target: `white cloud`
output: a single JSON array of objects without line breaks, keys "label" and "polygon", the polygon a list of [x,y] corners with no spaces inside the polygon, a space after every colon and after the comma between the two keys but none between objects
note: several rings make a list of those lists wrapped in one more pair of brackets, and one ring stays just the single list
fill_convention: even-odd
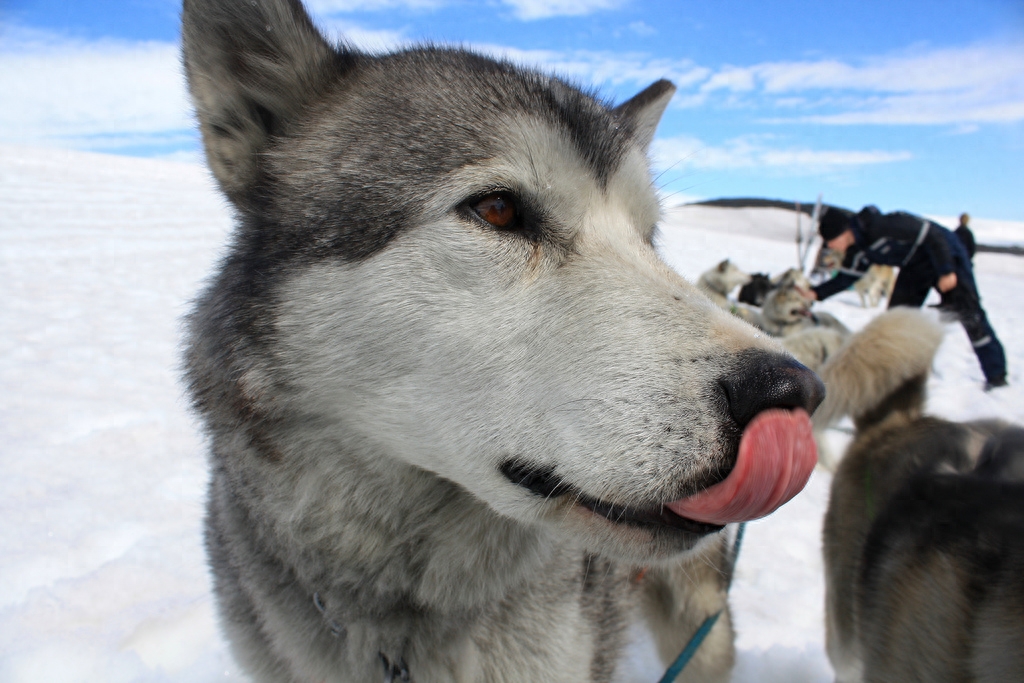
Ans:
[{"label": "white cloud", "polygon": [[712,73],[709,69],[699,66],[688,60],[652,59],[649,55],[637,53],[622,53],[579,50],[568,52],[541,50],[526,50],[491,44],[473,44],[473,49],[497,58],[501,58],[573,79],[586,84],[602,84],[614,86],[635,85],[639,89],[659,79],[666,78],[671,80],[680,88],[690,87],[703,81]]},{"label": "white cloud", "polygon": [[398,31],[367,29],[357,24],[342,20],[329,18],[316,23],[324,35],[333,40],[343,40],[345,44],[370,53],[378,53],[385,52],[408,46],[411,42],[404,34]]},{"label": "white cloud", "polygon": [[[193,127],[177,45],[159,42],[135,43],[56,43],[44,34],[37,34],[30,40],[11,41],[0,54],[0,92],[4,93],[4,106],[0,108],[0,140],[32,144],[59,143],[88,147],[119,146],[118,139],[130,145],[141,140],[185,135]],[[86,141],[95,137],[95,146]]]},{"label": "white cloud", "polygon": [[[501,4],[510,8],[519,20],[529,21],[560,16],[581,16],[617,8],[627,0],[500,0]],[[312,12],[322,14],[333,14],[360,11],[381,11],[398,9],[421,10],[435,10],[454,3],[450,0],[307,0],[307,4]]]},{"label": "white cloud", "polygon": [[986,45],[923,51],[886,57],[871,57],[856,65],[832,60],[761,63],[745,67],[726,66],[714,73],[699,89],[705,93],[721,90],[747,94],[752,105],[804,110],[805,114],[797,117],[797,121],[832,124],[962,124],[1024,121],[1024,47],[1013,45]]},{"label": "white cloud", "polygon": [[629,30],[640,36],[648,36],[657,34],[657,30],[649,25],[642,21],[633,21],[628,26]]},{"label": "white cloud", "polygon": [[[75,41],[38,31],[0,24],[0,91],[5,105],[0,108],[0,141],[24,144],[49,145],[95,150],[113,150],[131,148],[170,149],[191,146],[197,139],[177,44],[162,42]],[[344,22],[329,22],[323,27],[344,37],[347,42],[364,50],[383,51],[407,42],[396,32],[368,31]]]},{"label": "white cloud", "polygon": [[819,88],[863,90],[877,92],[937,92],[979,87],[1015,82],[1019,84],[1024,76],[1024,49],[1014,45],[1000,46],[975,46],[945,49],[902,55],[868,58],[862,65],[853,66],[837,61],[767,63],[751,67],[768,92],[786,92]]},{"label": "white cloud", "polygon": [[448,4],[448,0],[305,0],[305,4],[312,13],[321,14],[344,13],[356,11],[380,11],[401,8],[419,10],[433,10]]},{"label": "white cloud", "polygon": [[771,147],[764,138],[752,137],[742,137],[731,140],[720,146],[709,145],[696,138],[684,136],[662,139],[656,139],[652,145],[655,167],[662,169],[682,170],[687,168],[705,170],[774,169],[800,174],[807,173],[818,173],[841,168],[907,161],[913,157],[908,151],[863,150],[818,150],[795,147]]},{"label": "white cloud", "polygon": [[1024,97],[1008,98],[999,93],[969,92],[902,95],[874,99],[861,106],[849,110],[831,114],[810,115],[799,117],[800,122],[844,125],[855,124],[905,125],[955,125],[965,129],[972,124],[987,123],[1010,123],[1024,120]]},{"label": "white cloud", "polygon": [[753,70],[728,66],[713,74],[701,87],[701,91],[706,92],[717,90],[728,90],[734,92],[744,92],[753,90],[755,86],[755,78]]},{"label": "white cloud", "polygon": [[614,9],[622,5],[625,0],[501,0],[503,4],[512,8],[515,15],[522,20],[532,20],[548,18],[558,16],[579,16],[591,14],[595,12]]},{"label": "white cloud", "polygon": [[764,150],[760,152],[759,158],[763,166],[772,167],[802,168],[812,170],[849,166],[859,166],[908,161],[913,157],[909,151],[898,151],[894,152],[879,150],[862,151],[852,150],[814,150],[796,149]]}]

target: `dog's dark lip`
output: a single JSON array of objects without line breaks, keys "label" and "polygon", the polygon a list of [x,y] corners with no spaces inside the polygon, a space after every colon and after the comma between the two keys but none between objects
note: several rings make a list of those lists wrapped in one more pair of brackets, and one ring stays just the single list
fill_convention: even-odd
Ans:
[{"label": "dog's dark lip", "polygon": [[567,495],[572,496],[575,503],[590,510],[614,524],[648,528],[670,528],[701,536],[721,531],[722,526],[695,521],[680,516],[663,506],[654,509],[632,508],[609,503],[587,496],[571,485],[558,479],[552,469],[534,467],[515,460],[508,460],[501,464],[500,470],[511,482],[545,498],[556,498]]}]

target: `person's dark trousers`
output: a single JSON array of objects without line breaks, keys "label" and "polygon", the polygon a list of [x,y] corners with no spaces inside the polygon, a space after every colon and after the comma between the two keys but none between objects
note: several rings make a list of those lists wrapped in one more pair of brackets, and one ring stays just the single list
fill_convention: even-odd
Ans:
[{"label": "person's dark trousers", "polygon": [[[942,295],[941,309],[957,316],[968,335],[987,381],[992,384],[999,384],[1005,381],[1006,371],[1005,353],[983,310],[971,269],[959,257],[956,264],[957,287]],[[935,271],[928,259],[916,259],[900,270],[889,303],[889,308],[900,306],[921,307],[937,278]]]}]

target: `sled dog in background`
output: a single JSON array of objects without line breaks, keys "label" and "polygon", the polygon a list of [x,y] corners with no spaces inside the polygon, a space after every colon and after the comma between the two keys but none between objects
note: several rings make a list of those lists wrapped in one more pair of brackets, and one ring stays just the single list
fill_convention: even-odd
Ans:
[{"label": "sled dog in background", "polygon": [[812,300],[806,297],[800,287],[791,283],[781,285],[767,294],[761,313],[761,328],[774,336],[786,337],[808,329],[819,328],[830,328],[845,336],[851,332],[834,316],[825,312],[812,312]]},{"label": "sled dog in background", "polygon": [[714,267],[702,273],[698,280],[698,286],[711,300],[724,309],[729,310],[732,304],[727,297],[736,287],[743,286],[751,282],[751,275],[742,270],[726,258]]},{"label": "sled dog in background", "polygon": [[848,338],[848,334],[834,327],[813,327],[800,330],[780,339],[780,343],[794,358],[811,370],[818,371],[831,356],[840,349]]},{"label": "sled dog in background", "polygon": [[784,289],[794,287],[801,291],[801,293],[805,293],[811,288],[811,283],[799,268],[790,268],[782,273],[770,279],[775,289]]},{"label": "sled dog in background", "polygon": [[842,265],[844,254],[843,252],[830,249],[826,246],[822,245],[818,252],[815,260],[815,264],[811,272],[811,279],[817,280],[831,278]]},{"label": "sled dog in background", "polygon": [[771,278],[765,273],[752,273],[750,282],[742,286],[737,296],[737,302],[759,307],[762,306],[765,298],[768,293],[773,287]]},{"label": "sled dog in background", "polygon": [[853,417],[856,433],[834,476],[824,530],[826,581],[826,637],[828,653],[839,683],[926,681],[1024,681],[1024,430],[999,422],[958,423],[924,415],[926,379],[942,337],[941,327],[919,311],[898,307],[876,318],[830,359],[821,372],[829,393],[814,421],[821,428],[847,414]]},{"label": "sled dog in background", "polygon": [[[189,318],[186,381],[211,443],[206,542],[221,620],[236,657],[255,681],[566,681],[610,681],[616,669],[626,628],[647,589],[676,601],[648,614],[661,642],[686,640],[707,615],[726,607],[720,572],[689,570],[721,558],[725,524],[766,515],[801,489],[815,462],[810,418],[824,392],[819,380],[778,346],[714,305],[660,260],[652,243],[659,212],[646,152],[675,87],[661,80],[614,108],[556,78],[456,49],[427,47],[374,56],[327,44],[297,0],[185,0],[183,12],[184,63],[209,165],[238,218],[229,251]],[[732,627],[725,612],[685,675],[689,681],[726,681],[732,664]],[[653,579],[631,580],[638,566],[654,566]]]},{"label": "sled dog in background", "polygon": [[888,300],[895,282],[896,272],[894,266],[872,264],[864,275],[854,283],[853,287],[860,298],[862,307],[876,307],[882,300]]},{"label": "sled dog in background", "polygon": [[761,275],[763,286],[768,289],[760,296],[761,310],[741,301],[731,302],[727,296],[738,284],[746,282],[739,299],[754,297],[756,292],[748,291],[744,296],[744,290],[755,282],[753,278],[727,259],[702,274],[698,281],[698,287],[721,308],[773,336],[782,338],[781,343],[799,362],[812,370],[817,370],[829,356],[841,347],[850,332],[837,318],[827,313],[814,313],[811,309],[813,301],[805,295],[811,285],[800,269],[792,268],[770,279]]}]

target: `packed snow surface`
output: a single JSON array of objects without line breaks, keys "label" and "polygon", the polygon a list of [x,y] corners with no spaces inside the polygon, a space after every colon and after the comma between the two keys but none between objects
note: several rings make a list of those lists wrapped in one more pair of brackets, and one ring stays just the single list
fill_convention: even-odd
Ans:
[{"label": "packed snow surface", "polygon": [[[243,680],[217,628],[200,535],[206,473],[203,439],[183,397],[178,370],[182,317],[225,246],[231,223],[230,210],[201,166],[52,150],[0,147],[0,437],[0,519],[0,680],[10,683]],[[819,468],[801,494],[770,517],[749,525],[731,596],[739,654],[734,681],[830,681],[832,675],[823,650],[823,585],[819,535],[831,477]],[[952,418],[1001,417],[1024,423],[1024,341],[1024,258],[979,253],[975,267],[986,307],[1010,357],[1010,388],[983,394],[982,376],[962,329],[950,328],[930,383],[932,412]],[[727,209],[692,206],[667,210],[659,245],[669,263],[690,279],[727,256],[746,270],[776,273],[795,264],[794,213],[775,209]],[[622,675],[623,682],[653,683],[662,673],[648,638],[640,628]],[[880,311],[862,309],[849,291],[822,305],[855,329]],[[1018,243],[1024,224],[992,224],[1001,239]],[[984,241],[984,220],[974,220],[979,241]],[[835,433],[834,450],[841,453],[843,434]]]}]

